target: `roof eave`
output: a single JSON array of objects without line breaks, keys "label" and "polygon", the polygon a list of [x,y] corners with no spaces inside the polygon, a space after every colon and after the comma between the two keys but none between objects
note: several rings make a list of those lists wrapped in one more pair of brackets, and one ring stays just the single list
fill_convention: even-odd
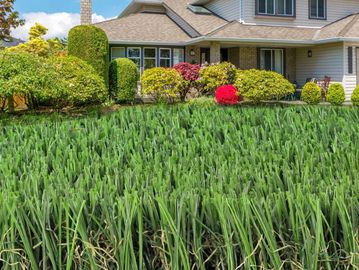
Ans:
[{"label": "roof eave", "polygon": [[178,42],[156,41],[152,41],[126,40],[111,40],[108,42],[112,45],[129,45],[154,46],[175,46],[182,47],[186,45],[186,42]]}]

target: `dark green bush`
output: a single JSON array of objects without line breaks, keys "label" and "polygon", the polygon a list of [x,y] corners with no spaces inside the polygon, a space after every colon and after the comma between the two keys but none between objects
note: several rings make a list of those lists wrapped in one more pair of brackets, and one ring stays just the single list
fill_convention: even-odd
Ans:
[{"label": "dark green bush", "polygon": [[247,99],[257,102],[261,101],[274,100],[278,100],[286,96],[294,93],[295,89],[293,84],[292,84],[280,74],[275,72],[260,70],[253,69],[249,70],[237,71],[237,76],[235,84],[240,94]]},{"label": "dark green bush", "polygon": [[72,106],[78,106],[94,104],[99,104],[106,100],[108,93],[103,78],[99,76],[89,64],[79,58],[72,56],[62,57],[53,58],[52,60],[56,70],[64,80],[65,86],[66,98],[64,98],[62,102]]},{"label": "dark green bush", "polygon": [[321,89],[316,83],[312,82],[307,82],[309,83],[306,83],[302,90],[301,95],[301,100],[307,103],[308,104],[316,104],[320,103],[321,99]]},{"label": "dark green bush", "polygon": [[31,54],[25,53],[1,51],[0,54],[0,98],[3,100],[8,99],[15,95],[23,96],[28,107],[32,109],[42,105],[57,103],[65,97],[65,86],[64,81],[56,71],[53,65],[48,60]]},{"label": "dark green bush", "polygon": [[336,83],[331,85],[330,84],[327,95],[327,101],[331,103],[333,105],[342,105],[345,101],[345,91],[342,85],[338,83]]},{"label": "dark green bush", "polygon": [[111,94],[115,99],[117,101],[130,101],[135,99],[137,91],[137,83],[139,79],[139,75],[138,70],[136,64],[132,61],[128,59],[124,58],[119,58],[121,59],[116,59],[111,62],[110,67],[110,90]]},{"label": "dark green bush", "polygon": [[359,85],[358,85],[353,92],[351,98],[351,100],[354,106],[359,106]]},{"label": "dark green bush", "polygon": [[100,76],[104,78],[107,85],[108,83],[108,72],[109,52],[109,48],[108,39],[105,32],[101,29],[94,26],[86,25],[83,25],[74,27],[70,30],[68,40],[68,51],[69,55],[75,56],[85,61],[91,65]]}]

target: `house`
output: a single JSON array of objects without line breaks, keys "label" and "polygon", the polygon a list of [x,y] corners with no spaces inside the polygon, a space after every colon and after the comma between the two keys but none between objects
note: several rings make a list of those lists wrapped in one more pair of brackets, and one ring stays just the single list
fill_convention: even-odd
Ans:
[{"label": "house", "polygon": [[[358,82],[359,70],[356,64],[359,60],[359,0],[133,0],[116,19],[94,24],[106,32],[110,41],[111,59],[126,57],[132,59],[141,70],[156,66],[169,67],[183,61],[199,63],[210,62],[229,61],[242,69],[256,68],[276,71],[300,86],[304,85],[308,78],[322,79],[326,76],[331,77],[332,82],[341,82],[345,88],[348,99]],[[91,23],[91,0],[82,0],[82,23]]]}]

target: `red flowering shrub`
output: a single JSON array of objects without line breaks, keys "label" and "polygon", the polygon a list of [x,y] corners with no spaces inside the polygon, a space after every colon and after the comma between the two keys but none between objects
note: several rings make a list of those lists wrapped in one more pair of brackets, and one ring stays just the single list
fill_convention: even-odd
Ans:
[{"label": "red flowering shrub", "polygon": [[195,84],[199,77],[200,65],[192,64],[185,62],[183,62],[178,64],[173,67],[181,76],[183,79],[179,88],[180,90],[180,97],[182,101],[184,101],[191,88],[195,86]]},{"label": "red flowering shrub", "polygon": [[173,68],[181,75],[184,80],[191,81],[196,81],[199,77],[200,65],[187,63],[188,62],[181,62],[183,63],[176,64]]},{"label": "red flowering shrub", "polygon": [[232,85],[224,85],[226,86],[221,86],[217,88],[215,95],[216,102],[219,104],[224,105],[235,105],[239,103],[240,99],[237,89]]}]

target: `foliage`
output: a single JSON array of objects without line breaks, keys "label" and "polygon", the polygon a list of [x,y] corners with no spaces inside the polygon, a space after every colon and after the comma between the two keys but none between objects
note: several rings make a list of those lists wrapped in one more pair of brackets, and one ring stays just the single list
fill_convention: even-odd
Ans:
[{"label": "foliage", "polygon": [[210,93],[214,93],[219,86],[221,86],[234,83],[236,75],[236,69],[234,65],[230,63],[225,62],[217,64],[214,64],[202,67],[199,73],[200,78],[199,81],[200,85],[202,86],[203,92]]},{"label": "foliage", "polygon": [[223,86],[220,86],[216,91],[215,98],[217,103],[221,105],[235,105],[239,103],[239,95],[238,91],[235,86],[231,85],[227,85]]},{"label": "foliage", "polygon": [[171,106],[152,106],[125,109],[108,116],[55,121],[37,117],[34,124],[1,126],[0,171],[0,238],[1,259],[4,270],[38,269],[119,269],[123,270],[144,269],[241,269],[245,270],[262,269],[355,269],[358,265],[358,174],[359,168],[358,157],[359,141],[347,138],[357,138],[359,130],[357,109],[324,107],[254,108]]},{"label": "foliage", "polygon": [[11,39],[10,35],[11,29],[17,28],[18,27],[24,25],[25,21],[23,19],[19,19],[19,15],[18,12],[14,11],[13,7],[15,0],[1,0],[0,3],[0,43],[2,39],[3,40],[6,40]]},{"label": "foliage", "polygon": [[354,106],[359,106],[359,86],[357,86],[353,92],[351,98],[351,100]]},{"label": "foliage", "polygon": [[106,33],[101,29],[91,25],[82,25],[74,27],[70,30],[68,40],[68,54],[77,57],[85,61],[90,64],[101,77],[105,80],[106,84],[108,84],[109,76],[108,77],[109,55],[109,48],[108,39]]},{"label": "foliage", "polygon": [[327,95],[326,97],[328,102],[329,102],[333,105],[342,105],[345,101],[345,91],[343,86],[339,83],[331,84],[328,90]]},{"label": "foliage", "polygon": [[145,70],[141,78],[142,90],[143,95],[150,95],[154,97],[158,101],[173,101],[174,98],[178,97],[182,80],[181,76],[175,69],[162,68],[154,68]]},{"label": "foliage", "polygon": [[206,107],[215,105],[216,103],[214,98],[209,96],[201,96],[203,97],[195,98],[194,98],[188,101],[188,104],[192,106],[202,107]]},{"label": "foliage", "polygon": [[301,94],[301,100],[307,103],[308,104],[316,104],[320,103],[321,99],[321,89],[316,83],[312,82],[308,82],[303,88]]},{"label": "foliage", "polygon": [[293,84],[292,84],[280,74],[275,72],[262,70],[250,69],[252,70],[245,70],[237,72],[237,76],[236,80],[235,85],[240,93],[244,97],[255,102],[265,101],[270,100],[278,100],[288,95],[293,94],[295,90]]},{"label": "foliage", "polygon": [[12,97],[13,94],[25,96],[27,104],[29,108],[36,108],[38,105],[52,101],[56,101],[61,100],[64,96],[64,84],[62,79],[56,71],[51,63],[44,59],[25,53],[2,51],[0,54],[0,95],[3,99]]},{"label": "foliage", "polygon": [[118,101],[130,101],[135,99],[137,91],[137,83],[139,79],[139,75],[138,70],[136,64],[132,61],[128,59],[124,58],[119,58],[121,59],[116,59],[111,62],[110,67],[110,91],[113,97]]},{"label": "foliage", "polygon": [[65,47],[58,38],[46,40],[44,39],[44,35],[46,35],[48,30],[46,27],[36,22],[35,26],[31,27],[29,33],[29,40],[14,47],[7,48],[8,51],[15,52],[24,52],[33,54],[38,56],[45,57],[53,56],[55,55],[62,54],[65,49]]},{"label": "foliage", "polygon": [[191,89],[192,88],[196,86],[195,84],[199,77],[200,65],[196,64],[186,63],[188,62],[184,62],[178,64],[173,67],[181,76],[183,80],[182,81],[180,87],[180,97],[183,102],[185,100],[187,95]]},{"label": "foliage", "polygon": [[52,60],[55,66],[56,70],[64,81],[66,88],[66,98],[63,99],[63,101],[72,106],[79,106],[93,104],[100,104],[105,101],[108,96],[105,84],[103,80],[95,71],[92,67],[84,61],[78,58],[71,56],[66,57],[61,57],[53,58]]}]

